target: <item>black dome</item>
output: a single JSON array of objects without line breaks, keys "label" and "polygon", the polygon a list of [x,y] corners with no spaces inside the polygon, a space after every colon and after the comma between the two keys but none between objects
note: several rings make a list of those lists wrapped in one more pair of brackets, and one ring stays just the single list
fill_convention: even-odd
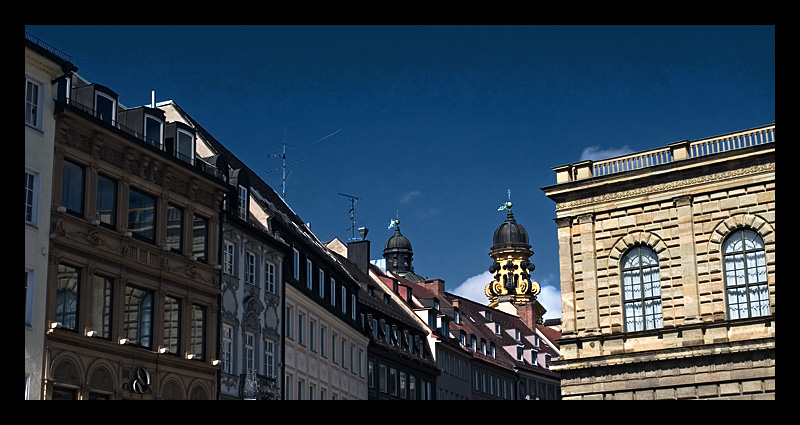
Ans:
[{"label": "black dome", "polygon": [[384,251],[391,250],[406,250],[411,251],[412,247],[410,241],[400,233],[399,228],[396,228],[394,235],[389,238],[385,244]]},{"label": "black dome", "polygon": [[495,231],[493,237],[493,247],[498,247],[504,245],[520,245],[529,246],[529,239],[528,234],[524,227],[515,221],[512,211],[509,209],[507,213],[507,218]]}]

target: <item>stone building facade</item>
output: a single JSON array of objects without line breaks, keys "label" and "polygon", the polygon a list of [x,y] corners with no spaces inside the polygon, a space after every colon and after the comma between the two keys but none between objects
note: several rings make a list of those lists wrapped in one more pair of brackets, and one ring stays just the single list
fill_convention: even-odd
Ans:
[{"label": "stone building facade", "polygon": [[677,142],[663,148],[602,161],[588,161],[556,167],[557,185],[541,188],[556,204],[562,297],[562,321],[561,358],[552,365],[561,374],[563,399],[650,399],[775,398],[775,125],[700,140]]}]

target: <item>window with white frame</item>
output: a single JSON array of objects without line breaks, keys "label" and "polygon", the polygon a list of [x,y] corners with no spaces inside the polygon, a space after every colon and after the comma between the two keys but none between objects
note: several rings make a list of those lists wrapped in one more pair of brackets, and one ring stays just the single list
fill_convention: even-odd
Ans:
[{"label": "window with white frame", "polygon": [[25,124],[39,130],[42,130],[42,112],[43,94],[44,92],[42,83],[26,76],[25,81],[26,86],[25,95]]},{"label": "window with white frame", "polygon": [[635,245],[625,253],[621,261],[622,275],[625,327],[626,332],[649,329],[662,328],[662,320],[659,265],[656,253],[649,247],[645,245]]},{"label": "window with white frame", "polygon": [[177,140],[175,148],[175,155],[181,160],[193,164],[194,162],[194,135],[178,128]]},{"label": "window with white frame", "polygon": [[109,124],[115,125],[116,119],[116,114],[117,100],[102,92],[96,91],[95,94],[95,116]]},{"label": "window with white frame", "polygon": [[256,285],[256,256],[252,252],[246,251],[246,257],[247,261],[245,278],[247,283],[254,285]]},{"label": "window with white frame", "polygon": [[163,149],[163,139],[164,125],[162,120],[151,115],[145,114],[144,125],[144,138],[147,143],[159,149]]},{"label": "window with white frame", "polygon": [[308,289],[312,289],[312,275],[313,265],[311,260],[307,258],[306,265],[306,284]]},{"label": "window with white frame", "polygon": [[275,360],[275,342],[270,340],[265,340],[265,372],[267,376],[272,377],[276,377]]},{"label": "window with white frame", "polygon": [[247,189],[243,186],[239,185],[238,190],[238,216],[246,221],[248,217],[248,193]]},{"label": "window with white frame", "polygon": [[330,290],[331,304],[335,306],[336,304],[336,300],[335,302],[336,296],[336,292],[335,287],[336,289],[336,283],[334,278],[331,278],[330,283]]},{"label": "window with white frame", "polygon": [[355,294],[351,294],[351,317],[354,321],[356,318],[356,298]]},{"label": "window with white frame", "polygon": [[233,328],[229,325],[223,325],[222,334],[222,373],[233,374],[233,365],[232,361],[233,355]]},{"label": "window with white frame", "polygon": [[300,257],[299,253],[297,249],[293,249],[293,275],[294,279],[299,280],[299,272],[300,268],[299,261]]},{"label": "window with white frame", "polygon": [[324,298],[325,279],[325,275],[324,271],[320,267],[319,272],[318,291],[320,297]]},{"label": "window with white frame", "polygon": [[223,271],[227,274],[234,275],[235,266],[234,268],[235,251],[234,244],[228,241],[224,241],[223,248]]},{"label": "window with white frame", "polygon": [[37,226],[38,222],[38,212],[40,184],[40,174],[26,167],[25,172],[25,223],[30,225]]},{"label": "window with white frame", "polygon": [[247,374],[254,375],[256,374],[255,349],[255,335],[251,332],[245,332],[245,347],[244,345],[245,352],[245,370]]},{"label": "window with white frame", "polygon": [[346,289],[343,285],[341,288],[341,303],[340,307],[342,312],[346,312],[346,309],[347,293]]},{"label": "window with white frame", "polygon": [[736,319],[769,315],[771,313],[768,287],[765,249],[763,240],[759,234],[749,229],[742,229],[733,232],[723,243],[723,254],[725,277],[726,296],[728,307],[728,319]]},{"label": "window with white frame", "polygon": [[271,293],[276,294],[276,273],[275,275],[276,268],[274,263],[267,261],[265,264],[265,290]]}]

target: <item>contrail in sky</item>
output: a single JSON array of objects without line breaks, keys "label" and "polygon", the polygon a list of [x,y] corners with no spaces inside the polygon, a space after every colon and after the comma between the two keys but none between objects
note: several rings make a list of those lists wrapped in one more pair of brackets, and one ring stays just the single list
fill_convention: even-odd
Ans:
[{"label": "contrail in sky", "polygon": [[336,134],[342,130],[340,129],[336,131],[314,142],[312,142],[312,145],[317,143],[330,137]]}]

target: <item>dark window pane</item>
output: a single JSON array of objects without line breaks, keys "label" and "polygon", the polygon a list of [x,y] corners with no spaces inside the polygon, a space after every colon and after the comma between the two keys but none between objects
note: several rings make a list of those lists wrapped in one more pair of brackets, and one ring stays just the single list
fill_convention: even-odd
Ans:
[{"label": "dark window pane", "polygon": [[208,224],[207,220],[198,216],[194,216],[193,225],[193,255],[195,255],[199,261],[206,261],[206,256]]},{"label": "dark window pane", "polygon": [[116,209],[116,181],[102,175],[98,175],[97,194],[97,218],[103,223],[113,226],[115,225]]},{"label": "dark window pane", "polygon": [[63,328],[74,330],[77,328],[78,307],[79,293],[79,285],[80,275],[77,269],[64,265],[58,265],[56,312],[56,321],[60,323]]},{"label": "dark window pane", "polygon": [[65,159],[63,166],[62,191],[62,203],[68,210],[79,214],[83,213],[84,170],[82,167]]},{"label": "dark window pane", "polygon": [[166,244],[172,249],[178,251],[182,251],[183,223],[183,209],[170,205],[167,208],[167,237]]},{"label": "dark window pane", "polygon": [[128,227],[131,232],[144,238],[151,240],[154,238],[155,222],[155,199],[149,196],[140,193],[133,189],[130,189],[129,204],[129,218]]}]

